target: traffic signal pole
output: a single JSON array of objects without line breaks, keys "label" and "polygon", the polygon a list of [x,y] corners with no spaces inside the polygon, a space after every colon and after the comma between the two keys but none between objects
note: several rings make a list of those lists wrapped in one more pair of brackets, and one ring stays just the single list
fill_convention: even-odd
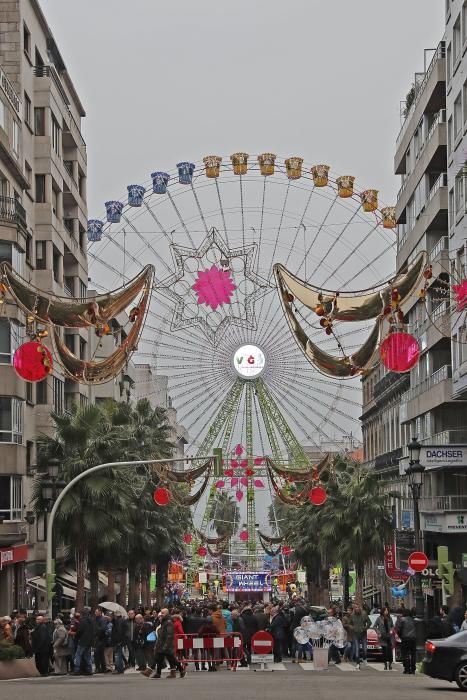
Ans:
[{"label": "traffic signal pole", "polygon": [[[111,468],[128,467],[134,467],[161,463],[164,464],[186,461],[198,460],[201,458],[179,458],[145,460],[122,462],[115,462],[99,464],[84,471],[79,474],[68,483],[58,496],[54,504],[50,513],[47,525],[46,571],[47,609],[48,616],[52,619],[53,615],[53,600],[54,594],[53,589],[55,585],[55,561],[53,555],[53,531],[55,516],[64,498],[75,485],[84,478],[96,472]],[[218,455],[209,455],[205,459],[214,459],[215,469],[219,469],[218,461],[222,458]]]}]

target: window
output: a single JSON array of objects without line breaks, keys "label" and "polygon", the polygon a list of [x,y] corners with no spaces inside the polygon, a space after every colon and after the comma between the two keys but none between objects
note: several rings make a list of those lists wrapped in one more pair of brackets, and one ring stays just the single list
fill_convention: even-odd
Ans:
[{"label": "window", "polygon": [[26,399],[27,403],[32,404],[33,404],[34,400],[33,395],[33,386],[34,386],[32,382],[26,382]]},{"label": "window", "polygon": [[0,241],[0,262],[4,261],[9,262],[12,266],[14,270],[21,274],[23,273],[23,264],[24,254],[20,250],[16,244],[5,241]]},{"label": "window", "polygon": [[467,1],[465,1],[463,5],[462,12],[462,40],[463,44],[466,41],[467,37]]},{"label": "window", "polygon": [[31,126],[32,110],[31,100],[25,90],[24,93],[24,121],[25,121],[27,125]]},{"label": "window", "polygon": [[452,117],[450,117],[448,121],[448,145],[447,143],[448,152],[449,154],[452,150],[453,146],[453,128]]},{"label": "window", "polygon": [[82,339],[84,338],[79,337],[79,356],[81,360],[86,360],[87,358],[87,345],[86,340]]},{"label": "window", "polygon": [[453,40],[452,44],[453,48],[453,68],[460,54],[461,50],[461,27],[460,14],[457,18],[455,23],[453,27]]},{"label": "window", "polygon": [[25,53],[29,56],[30,56],[31,50],[31,36],[29,31],[28,28],[24,22],[23,24],[23,49]]},{"label": "window", "polygon": [[45,107],[35,107],[34,110],[34,132],[36,136],[45,136]]},{"label": "window", "polygon": [[449,193],[449,223],[450,229],[454,224],[455,219],[454,208],[454,191],[452,188]]},{"label": "window", "polygon": [[60,131],[61,133],[60,127],[57,121],[52,114],[52,147],[56,154],[60,156]]},{"label": "window", "polygon": [[18,157],[20,148],[19,143],[20,135],[19,124],[13,118],[12,125],[12,150],[15,156]]},{"label": "window", "polygon": [[[31,468],[35,465],[33,464],[34,456],[34,441],[28,440],[26,443],[26,461],[27,473],[30,474],[31,472]],[[33,385],[28,382],[28,385]]]},{"label": "window", "polygon": [[10,521],[21,520],[22,514],[22,481],[20,476],[6,476],[2,475],[0,478],[0,516],[5,520]]},{"label": "window", "polygon": [[451,66],[452,58],[452,47],[450,43],[447,48],[446,60],[447,82],[448,83],[450,82],[452,73],[452,64]]},{"label": "window", "polygon": [[32,246],[33,244],[31,235],[27,234],[26,236],[25,247],[25,253],[26,261],[29,265],[33,266],[32,255]]},{"label": "window", "polygon": [[10,364],[15,352],[24,339],[24,329],[19,323],[12,319],[0,318],[0,364]]},{"label": "window", "polygon": [[74,277],[70,276],[64,276],[64,282],[63,280],[65,294],[68,296],[73,297],[74,295]]},{"label": "window", "polygon": [[454,139],[457,138],[461,131],[463,121],[462,118],[462,110],[461,93],[459,93],[454,103]]},{"label": "window", "polygon": [[16,398],[12,397],[0,397],[0,442],[7,443],[22,444],[23,409],[23,402]]},{"label": "window", "polygon": [[79,283],[79,297],[81,301],[86,301],[87,297],[87,290],[86,285],[80,278]]},{"label": "window", "polygon": [[36,386],[36,403],[39,405],[44,405],[48,403],[47,396],[48,393],[47,388],[47,378],[35,384]]},{"label": "window", "polygon": [[4,104],[2,100],[0,100],[0,126],[5,132],[6,130],[6,109]]},{"label": "window", "polygon": [[26,178],[30,186],[32,186],[32,168],[28,162],[26,160],[25,162],[25,172]]},{"label": "window", "polygon": [[36,46],[35,51],[35,65],[39,67],[43,67],[44,66],[44,62],[39,51],[38,50]]},{"label": "window", "polygon": [[464,208],[464,183],[462,177],[456,177],[455,182],[455,207],[456,217],[463,212]]},{"label": "window", "polygon": [[60,283],[61,281],[61,259],[62,257],[59,251],[53,246],[53,275],[55,282]]},{"label": "window", "polygon": [[56,413],[60,415],[63,413],[64,405],[64,382],[56,377],[53,377],[53,409]]},{"label": "window", "polygon": [[36,241],[36,268],[39,270],[46,270],[46,241]]},{"label": "window", "polygon": [[46,203],[46,185],[45,174],[40,174],[35,176],[35,199],[36,203]]}]

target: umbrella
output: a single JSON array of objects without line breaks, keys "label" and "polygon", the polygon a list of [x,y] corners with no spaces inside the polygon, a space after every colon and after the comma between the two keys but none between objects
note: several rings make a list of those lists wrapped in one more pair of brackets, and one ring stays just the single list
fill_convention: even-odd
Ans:
[{"label": "umbrella", "polygon": [[128,617],[127,612],[124,607],[114,602],[109,601],[107,602],[99,603],[99,607],[108,610],[112,612],[120,612],[123,618],[127,618]]}]

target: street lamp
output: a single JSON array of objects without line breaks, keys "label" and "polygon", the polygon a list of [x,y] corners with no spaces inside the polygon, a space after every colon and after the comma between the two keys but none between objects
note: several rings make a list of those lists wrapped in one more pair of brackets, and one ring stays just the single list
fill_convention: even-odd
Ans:
[{"label": "street lamp", "polygon": [[47,470],[41,483],[41,495],[46,504],[46,511],[50,513],[53,503],[66,485],[66,482],[62,479],[58,478],[60,467],[60,460],[53,458],[48,461]]},{"label": "street lamp", "polygon": [[[421,536],[419,502],[423,483],[425,468],[420,462],[421,445],[414,436],[408,445],[409,459],[409,465],[405,471],[408,480],[408,484],[412,494],[414,509],[414,524],[415,546],[416,551],[421,551]],[[421,572],[416,572],[414,577],[415,581],[415,609],[416,615],[415,619],[417,646],[417,657],[419,658],[423,655],[425,640],[425,607],[422,586],[422,577]]]}]

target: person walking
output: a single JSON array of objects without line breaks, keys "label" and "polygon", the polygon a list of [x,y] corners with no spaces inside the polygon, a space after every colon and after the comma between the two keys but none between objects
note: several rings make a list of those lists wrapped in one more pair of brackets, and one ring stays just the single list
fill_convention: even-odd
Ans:
[{"label": "person walking", "polygon": [[97,608],[94,615],[95,625],[95,640],[94,653],[95,673],[105,673],[106,671],[105,654],[106,634],[105,630],[107,624],[103,612],[101,608]]},{"label": "person walking", "polygon": [[283,643],[286,636],[286,621],[284,615],[278,606],[272,606],[270,616],[269,630],[274,640],[273,654],[275,663],[282,663]]},{"label": "person walking", "polygon": [[170,672],[168,677],[172,679],[176,678],[176,670],[180,672],[181,679],[186,675],[186,671],[176,659],[174,655],[174,627],[172,619],[167,608],[163,608],[160,613],[161,623],[158,632],[158,637],[155,645],[156,663],[156,671],[150,674],[149,678],[161,678],[161,672],[165,658],[169,664]]},{"label": "person walking", "polygon": [[48,627],[46,617],[40,615],[36,617],[36,625],[31,635],[31,643],[35,658],[35,664],[37,669],[41,676],[49,676],[49,663],[52,641]]},{"label": "person walking", "polygon": [[22,648],[26,657],[28,658],[32,657],[33,654],[30,637],[30,630],[26,622],[26,616],[20,615],[18,619],[18,625],[16,630],[15,643]]},{"label": "person walking", "polygon": [[113,623],[110,615],[103,614],[103,618],[105,626],[104,655],[105,673],[111,673],[112,669],[114,653],[114,649],[112,641],[112,637]]},{"label": "person walking", "polygon": [[411,611],[405,609],[403,613],[396,622],[396,631],[401,640],[401,647],[404,670],[404,674],[415,674],[416,668],[416,626]]},{"label": "person walking", "polygon": [[136,614],[134,609],[128,610],[128,617],[125,621],[125,634],[126,632],[125,645],[128,650],[128,667],[135,667],[135,652],[133,640],[134,639],[135,619]]},{"label": "person walking", "polygon": [[252,663],[251,662],[251,640],[253,636],[258,630],[258,622],[252,611],[251,605],[247,605],[243,610],[241,614],[244,624],[245,630],[243,639],[245,656],[248,664]]},{"label": "person walking", "polygon": [[343,627],[346,635],[346,640],[343,654],[343,658],[344,662],[352,662],[354,658],[354,632],[353,627],[351,621],[352,607],[350,605],[346,613],[343,615],[342,620]]},{"label": "person walking", "polygon": [[[233,609],[231,612],[233,632],[240,634],[242,636],[242,640],[244,640],[246,628],[243,618],[242,618],[238,609]],[[245,651],[243,646],[243,656],[240,662],[240,667],[247,667],[248,665],[247,659],[245,655]]]},{"label": "person walking", "polygon": [[142,614],[137,614],[135,617],[135,622],[133,638],[133,643],[135,654],[135,659],[138,671],[142,672],[146,670],[147,666],[150,661],[152,656],[149,652],[152,650],[151,643],[147,641],[147,636],[153,631],[153,627],[151,623],[145,621]]},{"label": "person walking", "polygon": [[61,618],[57,617],[54,621],[54,630],[52,638],[54,661],[54,675],[66,675],[68,671],[68,662],[67,658],[70,654],[68,645],[69,637],[65,626]]},{"label": "person walking", "polygon": [[356,603],[353,611],[350,617],[350,622],[353,628],[354,636],[354,659],[357,665],[363,664],[367,664],[367,631],[371,624],[368,614],[362,609],[361,605]]},{"label": "person walking", "polygon": [[388,607],[382,608],[379,617],[375,620],[374,628],[378,636],[382,650],[382,659],[384,662],[384,670],[392,670],[392,631],[394,627],[394,624]]},{"label": "person walking", "polygon": [[91,608],[84,606],[83,612],[76,630],[75,637],[77,644],[74,660],[74,668],[73,675],[81,675],[81,664],[83,663],[85,669],[82,675],[93,675],[91,656],[91,649],[94,644],[95,634],[94,621],[91,615]]},{"label": "person walking", "polygon": [[113,620],[111,640],[114,651],[115,661],[115,668],[114,673],[119,674],[123,674],[125,669],[125,665],[123,653],[123,648],[126,644],[127,638],[127,632],[125,624],[120,611],[115,611]]}]

